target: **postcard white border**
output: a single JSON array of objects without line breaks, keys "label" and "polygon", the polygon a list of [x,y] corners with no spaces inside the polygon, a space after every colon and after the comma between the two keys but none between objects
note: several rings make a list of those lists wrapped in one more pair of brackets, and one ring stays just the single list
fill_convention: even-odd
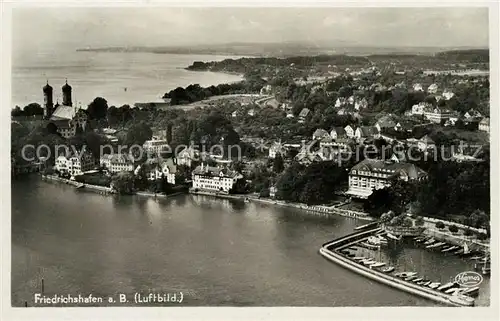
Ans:
[{"label": "postcard white border", "polygon": [[1,178],[0,206],[2,210],[1,233],[2,246],[1,251],[2,263],[1,320],[8,320],[201,320],[311,320],[421,320],[447,319],[452,320],[499,320],[498,273],[491,273],[491,307],[461,308],[388,307],[378,308],[358,308],[354,307],[340,308],[273,308],[207,308],[203,307],[167,308],[116,307],[98,308],[11,308],[10,270],[11,266],[11,237],[10,150],[9,140],[10,134],[10,107],[11,79],[10,57],[11,53],[11,7],[60,6],[83,7],[95,6],[118,7],[128,6],[133,7],[154,6],[199,7],[205,6],[218,7],[332,7],[489,7],[489,19],[491,106],[491,172],[492,262],[494,271],[498,271],[498,234],[499,220],[497,212],[500,208],[499,193],[498,167],[499,153],[498,136],[500,132],[498,126],[499,122],[499,6],[497,1],[372,1],[313,1],[281,0],[267,1],[263,0],[251,1],[160,1],[156,0],[146,1],[123,0],[119,1],[69,1],[18,1],[0,1],[1,15],[1,84],[0,88],[1,106],[1,118],[4,125],[0,126],[1,136],[7,138],[0,141],[2,159],[0,168]]}]

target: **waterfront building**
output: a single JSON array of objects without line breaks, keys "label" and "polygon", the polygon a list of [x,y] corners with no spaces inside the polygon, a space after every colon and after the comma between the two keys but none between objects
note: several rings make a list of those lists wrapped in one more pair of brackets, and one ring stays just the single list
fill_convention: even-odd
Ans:
[{"label": "waterfront building", "polygon": [[366,98],[363,97],[361,100],[356,100],[354,106],[355,109],[359,111],[360,109],[364,109],[368,107],[368,103],[366,99]]},{"label": "waterfront building", "polygon": [[349,125],[347,125],[344,129],[348,138],[353,138],[355,134],[355,129]]},{"label": "waterfront building", "polygon": [[423,115],[425,111],[425,109],[430,107],[430,105],[424,102],[420,102],[419,104],[416,104],[412,106],[411,114],[414,115]]},{"label": "waterfront building", "polygon": [[128,155],[124,154],[103,154],[100,159],[100,165],[106,168],[107,171],[111,173],[116,173],[124,171],[132,171],[134,168],[133,160]]},{"label": "waterfront building", "polygon": [[158,155],[162,152],[168,151],[170,147],[167,141],[168,140],[162,139],[157,138],[159,137],[153,136],[151,140],[147,140],[143,145],[144,152],[151,153]]},{"label": "waterfront building", "polygon": [[477,128],[481,131],[483,131],[489,133],[490,131],[490,118],[488,117],[484,117],[479,123],[479,127]]},{"label": "waterfront building", "polygon": [[56,158],[54,169],[62,173],[69,173],[72,177],[84,174],[86,172],[94,169],[95,165],[95,160],[91,153],[87,152],[83,152],[79,155],[74,154],[69,156],[65,156],[61,155]]},{"label": "waterfront building", "polygon": [[436,123],[441,123],[442,120],[448,120],[449,118],[454,116],[454,115],[450,110],[446,109],[442,109],[438,107],[437,107],[433,109],[428,109],[424,110],[424,117],[425,117],[430,121]]},{"label": "waterfront building", "polygon": [[193,188],[195,189],[206,190],[214,192],[223,192],[228,193],[233,187],[237,180],[243,178],[241,174],[237,172],[224,167],[213,167],[205,165],[203,163],[194,169],[192,173]]},{"label": "waterfront building", "polygon": [[248,110],[247,114],[250,116],[254,116],[255,114],[255,109],[251,109],[249,110]]},{"label": "waterfront building", "polygon": [[87,123],[87,112],[77,106],[73,107],[72,100],[72,88],[67,82],[62,87],[63,102],[61,106],[58,102],[54,107],[53,102],[53,91],[51,86],[47,83],[43,88],[44,98],[44,116],[48,121],[47,127],[50,124],[54,125],[58,133],[64,138],[69,138],[75,136],[77,129],[84,131]]},{"label": "waterfront building", "polygon": [[407,181],[411,180],[415,180],[419,181],[427,178],[427,173],[413,164],[370,159],[366,159],[352,167],[349,173],[349,190],[345,193],[358,198],[366,198],[372,194],[373,190],[380,189],[390,186],[393,179],[399,179]]}]

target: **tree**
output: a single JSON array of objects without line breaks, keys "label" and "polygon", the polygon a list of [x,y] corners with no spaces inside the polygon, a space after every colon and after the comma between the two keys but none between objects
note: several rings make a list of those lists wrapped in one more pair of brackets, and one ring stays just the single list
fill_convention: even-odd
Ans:
[{"label": "tree", "polygon": [[24,114],[22,109],[18,106],[15,107],[15,108],[11,110],[11,116],[14,117],[23,116]]},{"label": "tree", "polygon": [[273,161],[273,171],[276,173],[281,173],[284,169],[284,162],[282,157],[280,153],[277,153],[277,154]]},{"label": "tree", "polygon": [[424,221],[423,217],[419,216],[415,219],[415,225],[418,226],[423,226],[425,222]]},{"label": "tree", "polygon": [[151,128],[146,122],[142,121],[140,123],[134,124],[128,129],[125,140],[125,144],[129,146],[135,145],[143,145],[145,141],[151,139],[153,133]]},{"label": "tree", "polygon": [[441,221],[437,221],[439,222],[436,222],[435,226],[439,229],[444,229],[445,227],[444,223]]},{"label": "tree", "polygon": [[90,120],[94,120],[93,119],[97,120],[106,119],[108,107],[107,102],[104,98],[100,97],[97,97],[88,105],[87,112]]},{"label": "tree", "polygon": [[120,172],[115,175],[112,178],[111,187],[119,194],[132,194],[134,190],[134,181],[135,179],[133,174],[129,172]]},{"label": "tree", "polygon": [[458,227],[455,225],[450,225],[448,228],[449,231],[453,233],[457,233],[458,231]]}]

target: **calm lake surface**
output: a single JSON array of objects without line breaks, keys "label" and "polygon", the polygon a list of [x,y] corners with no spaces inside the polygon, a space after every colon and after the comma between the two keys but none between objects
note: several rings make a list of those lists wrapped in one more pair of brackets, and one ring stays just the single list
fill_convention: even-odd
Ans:
[{"label": "calm lake surface", "polygon": [[[199,196],[184,195],[162,200],[155,200],[141,197],[111,197],[78,190],[70,186],[44,182],[33,176],[12,182],[12,306],[33,305],[35,293],[40,293],[42,277],[45,285],[45,294],[110,296],[119,294],[184,292],[182,305],[201,306],[435,306],[435,303],[377,283],[325,260],[317,251],[325,241],[353,232],[353,227],[367,223],[350,218],[316,216],[294,209]],[[382,254],[403,269],[421,271],[428,277],[437,280],[448,281],[460,272],[472,270],[473,264],[454,257],[419,249],[401,247]],[[489,278],[482,283],[477,305],[489,305]]]},{"label": "calm lake surface", "polygon": [[66,50],[32,52],[22,55],[12,56],[12,107],[18,105],[22,107],[32,102],[36,102],[43,105],[43,97],[42,88],[48,79],[50,84],[54,89],[54,103],[58,100],[62,102],[61,88],[66,78],[73,89],[73,105],[76,101],[86,107],[95,97],[103,97],[108,101],[108,105],[122,106],[124,104],[132,105],[137,102],[161,101],[164,93],[180,86],[184,87],[190,84],[199,84],[203,86],[207,86],[233,82],[241,80],[241,76],[211,72],[196,72],[183,70],[195,61],[216,61],[234,57],[210,55],[189,55],[138,53],[79,52]]}]

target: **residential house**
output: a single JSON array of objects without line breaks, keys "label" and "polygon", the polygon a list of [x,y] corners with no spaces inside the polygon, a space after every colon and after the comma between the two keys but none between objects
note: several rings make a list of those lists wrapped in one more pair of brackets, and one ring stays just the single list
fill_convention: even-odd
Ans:
[{"label": "residential house", "polygon": [[426,151],[434,149],[436,146],[434,140],[427,135],[425,135],[419,139],[415,139],[413,138],[407,139],[407,143],[411,146],[417,146],[420,151]]},{"label": "residential house", "polygon": [[478,111],[474,109],[471,109],[465,113],[464,116],[465,119],[468,120],[482,118],[482,114]]},{"label": "residential house", "polygon": [[93,170],[95,166],[95,160],[91,153],[89,152],[82,151],[80,155],[75,154],[67,156],[62,155],[57,157],[55,161],[54,169],[62,173],[69,173],[72,177],[84,174],[87,171]]},{"label": "residential house", "polygon": [[248,115],[253,117],[254,116],[256,112],[255,113],[255,109],[251,108],[253,109],[248,110],[247,115],[248,113]]},{"label": "residential house", "polygon": [[238,111],[233,111],[231,115],[233,118],[237,117],[238,115]]},{"label": "residential house", "polygon": [[241,174],[235,171],[229,169],[225,167],[213,167],[205,165],[203,163],[194,169],[192,173],[193,188],[196,189],[206,190],[214,192],[219,192],[228,193],[233,187],[237,180],[243,178]]},{"label": "residential house", "polygon": [[395,118],[391,115],[387,115],[380,118],[375,125],[376,128],[379,133],[382,129],[389,128],[394,128],[396,125],[395,121],[392,119]]},{"label": "residential house", "polygon": [[272,187],[271,185],[269,192],[270,192],[269,194],[270,198],[274,198],[272,199],[276,198],[276,195],[278,190],[276,186],[274,184]]},{"label": "residential house", "polygon": [[427,92],[431,94],[433,94],[437,93],[438,89],[438,85],[434,83],[432,84],[427,88]]},{"label": "residential house", "polygon": [[143,148],[145,152],[158,155],[163,152],[169,151],[170,147],[167,141],[168,140],[162,139],[157,138],[159,137],[153,136],[151,140],[148,140],[143,144]]},{"label": "residential house", "polygon": [[294,116],[292,112],[288,112],[286,116],[286,118],[294,118]]},{"label": "residential house", "polygon": [[354,100],[354,96],[350,96],[347,100],[347,103],[350,104],[354,104],[355,98]]},{"label": "residential house", "polygon": [[271,85],[267,85],[263,87],[262,87],[260,91],[260,95],[266,95],[270,94],[272,90],[272,86]]},{"label": "residential house", "polygon": [[342,115],[346,115],[347,113],[347,112],[346,108],[341,108],[337,111],[337,115],[342,116]]},{"label": "residential house", "polygon": [[360,100],[355,101],[355,103],[354,108],[359,111],[360,109],[364,109],[368,107],[368,103],[366,99],[364,97]]},{"label": "residential house", "polygon": [[169,184],[175,185],[175,176],[177,172],[177,166],[175,160],[171,158],[167,159],[148,159],[144,164],[140,165],[135,169],[134,173],[137,175],[142,167],[146,170],[146,175],[147,179],[152,181],[160,179],[164,176]]},{"label": "residential house", "polygon": [[353,138],[355,135],[355,129],[349,125],[347,125],[344,129],[348,138]]},{"label": "residential house", "polygon": [[402,132],[410,132],[413,130],[414,124],[413,122],[406,120],[402,120],[398,122],[397,122],[395,126],[394,125],[394,130]]},{"label": "residential house", "polygon": [[452,116],[451,114],[449,118],[445,123],[445,126],[455,126],[456,123],[460,117],[459,113],[457,112],[452,112]]},{"label": "residential house", "polygon": [[184,165],[190,167],[192,166],[192,162],[199,159],[199,151],[198,151],[192,147],[186,147],[176,155],[177,164],[180,165]]},{"label": "residential house", "polygon": [[326,137],[331,135],[325,130],[323,129],[317,129],[313,134],[312,139],[315,140],[321,140]]},{"label": "residential house", "polygon": [[277,109],[278,108],[280,107],[280,103],[274,98],[268,100],[264,103],[264,107],[265,106]]},{"label": "residential house", "polygon": [[104,167],[109,173],[116,173],[124,171],[132,171],[134,168],[134,164],[133,160],[129,155],[125,154],[103,154],[100,159],[100,165]]},{"label": "residential house", "polygon": [[333,140],[336,140],[340,138],[347,138],[348,136],[346,129],[341,127],[335,127],[331,130],[330,135]]},{"label": "residential house", "polygon": [[429,105],[423,102],[418,103],[420,104],[416,104],[412,106],[412,109],[411,114],[414,115],[423,115],[425,111],[425,109],[429,107]]},{"label": "residential house", "polygon": [[279,154],[283,156],[283,155],[285,152],[285,148],[281,142],[281,140],[277,142],[275,142],[270,146],[269,151],[269,158],[274,159]]},{"label": "residential house", "polygon": [[446,100],[450,100],[455,94],[447,89],[445,89],[442,94],[442,97]]},{"label": "residential house", "polygon": [[436,123],[441,123],[442,120],[446,120],[450,118],[450,117],[455,115],[450,111],[450,110],[437,107],[433,109],[426,109],[424,112],[424,117],[425,117],[430,121]]},{"label": "residential house", "polygon": [[377,127],[371,126],[361,126],[356,129],[354,136],[358,141],[360,141],[367,138],[377,138],[379,134]]},{"label": "residential house", "polygon": [[357,198],[367,199],[373,192],[373,190],[385,188],[391,185],[391,180],[395,178],[407,181],[419,181],[427,179],[427,173],[413,164],[370,159],[366,159],[352,167],[349,173],[349,190],[345,193]]},{"label": "residential house", "polygon": [[303,108],[299,114],[299,122],[302,123],[305,121],[310,113],[310,110],[307,108]]},{"label": "residential house", "polygon": [[484,117],[479,123],[479,127],[477,128],[481,131],[483,131],[489,133],[490,131],[490,118],[488,117]]},{"label": "residential house", "polygon": [[337,108],[341,108],[340,107],[345,105],[346,104],[346,100],[345,97],[341,97],[337,98],[337,99],[335,103],[335,107]]},{"label": "residential house", "polygon": [[419,83],[417,83],[413,85],[413,90],[416,91],[423,91],[423,86]]}]

